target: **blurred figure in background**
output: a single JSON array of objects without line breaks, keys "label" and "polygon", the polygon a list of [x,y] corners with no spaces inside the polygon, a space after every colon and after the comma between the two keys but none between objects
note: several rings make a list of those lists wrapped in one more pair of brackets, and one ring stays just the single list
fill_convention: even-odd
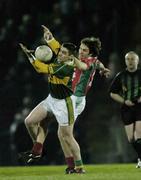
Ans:
[{"label": "blurred figure in background", "polygon": [[138,67],[139,61],[139,56],[134,51],[130,51],[125,55],[125,59],[126,69],[118,73],[112,82],[110,88],[110,95],[113,100],[121,104],[121,117],[124,124],[126,134],[129,142],[130,142],[137,153],[138,157],[138,161],[137,168],[141,168],[141,71]]}]

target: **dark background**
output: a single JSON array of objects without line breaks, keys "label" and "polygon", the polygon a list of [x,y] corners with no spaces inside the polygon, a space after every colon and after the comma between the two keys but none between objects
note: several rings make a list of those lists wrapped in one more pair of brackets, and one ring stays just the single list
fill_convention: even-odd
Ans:
[{"label": "dark background", "polygon": [[[46,76],[37,74],[32,67],[21,50],[18,43],[22,42],[30,48],[33,49],[39,45],[45,43],[42,38],[43,34],[41,26],[43,24],[49,27],[56,39],[62,42],[72,42],[79,46],[80,40],[85,37],[90,36],[99,37],[102,42],[102,50],[99,58],[106,66],[110,68],[112,72],[111,77],[107,80],[99,75],[97,72],[91,89],[87,97],[87,102],[86,109],[78,119],[75,125],[75,136],[81,146],[81,150],[84,163],[90,164],[97,163],[117,163],[132,162],[136,161],[136,155],[131,146],[128,144],[120,117],[119,110],[119,105],[111,100],[108,93],[108,87],[114,75],[124,67],[124,54],[130,50],[136,51],[141,56],[141,5],[140,0],[109,0],[105,1],[101,0],[42,0],[38,1],[20,0],[1,0],[0,3],[0,166],[22,165],[17,158],[18,153],[32,148],[32,143],[24,125],[24,119],[30,111],[35,106],[48,95],[47,83]],[[53,122],[50,126],[49,130],[49,134],[45,142],[44,148],[45,156],[38,164],[64,164],[64,158],[57,136],[57,123]]]}]

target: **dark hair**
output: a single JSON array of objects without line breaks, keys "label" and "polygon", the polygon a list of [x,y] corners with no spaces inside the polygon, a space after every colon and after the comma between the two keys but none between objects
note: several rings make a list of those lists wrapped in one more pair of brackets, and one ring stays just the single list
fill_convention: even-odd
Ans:
[{"label": "dark hair", "polygon": [[87,37],[83,39],[82,38],[81,43],[82,43],[86,45],[89,49],[91,55],[92,54],[94,56],[98,56],[101,49],[101,42],[99,38],[91,37]]},{"label": "dark hair", "polygon": [[75,44],[71,43],[63,43],[62,46],[66,48],[67,50],[68,48],[69,54],[69,55],[74,54],[72,55],[76,55],[77,51],[77,46]]}]

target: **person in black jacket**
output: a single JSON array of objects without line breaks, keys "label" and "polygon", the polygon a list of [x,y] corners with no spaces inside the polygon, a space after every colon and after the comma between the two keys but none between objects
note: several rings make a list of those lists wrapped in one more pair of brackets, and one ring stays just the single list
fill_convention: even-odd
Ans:
[{"label": "person in black jacket", "polygon": [[139,56],[134,51],[130,51],[125,55],[125,59],[126,69],[118,73],[113,80],[110,87],[110,95],[112,99],[121,104],[121,117],[124,124],[125,129],[128,140],[133,146],[138,156],[138,161],[137,168],[141,168],[141,71],[138,67],[139,61]]}]

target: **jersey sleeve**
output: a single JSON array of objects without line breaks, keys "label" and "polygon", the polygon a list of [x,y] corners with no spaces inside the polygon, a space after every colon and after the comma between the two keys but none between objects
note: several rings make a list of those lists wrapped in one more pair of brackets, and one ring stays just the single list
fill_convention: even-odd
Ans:
[{"label": "jersey sleeve", "polygon": [[55,75],[60,76],[70,76],[70,73],[71,75],[74,71],[74,67],[64,64],[65,65],[62,65],[58,67],[54,68],[56,69],[54,72]]},{"label": "jersey sleeve", "polygon": [[52,63],[50,64],[46,64],[38,60],[36,60],[32,62],[32,64],[35,70],[39,73],[44,73],[60,76],[65,76],[70,74],[75,69],[71,66],[69,66],[65,64],[56,64]]},{"label": "jersey sleeve", "polygon": [[96,68],[98,70],[102,69],[101,68],[101,64],[102,64],[100,60],[97,59],[95,62]]},{"label": "jersey sleeve", "polygon": [[121,79],[120,81],[121,77],[120,79],[121,75],[122,74],[118,73],[113,80],[110,86],[109,91],[110,92],[114,93],[119,94],[122,89],[122,88]]},{"label": "jersey sleeve", "polygon": [[59,42],[54,38],[47,42],[48,45],[56,55],[58,54],[60,47],[61,46]]},{"label": "jersey sleeve", "polygon": [[46,64],[38,60],[36,60],[32,62],[32,65],[37,72],[39,73],[43,73],[52,74],[53,72],[52,65],[50,64]]}]

